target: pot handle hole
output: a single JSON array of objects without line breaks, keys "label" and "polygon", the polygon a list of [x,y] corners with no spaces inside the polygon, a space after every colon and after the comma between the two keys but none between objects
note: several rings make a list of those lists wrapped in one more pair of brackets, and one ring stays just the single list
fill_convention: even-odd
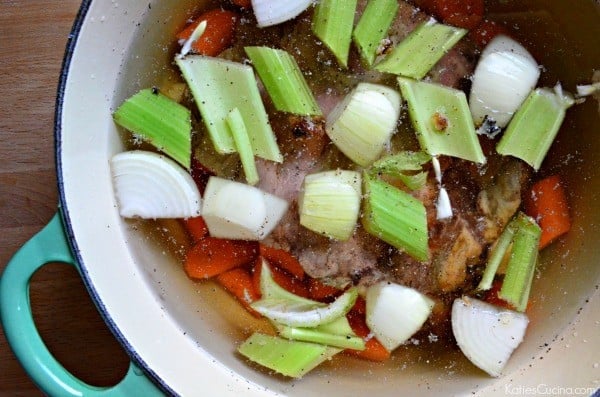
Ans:
[{"label": "pot handle hole", "polygon": [[47,263],[60,262],[77,266],[67,242],[60,216],[58,212],[47,225],[24,245],[12,258],[0,278],[0,319],[8,342],[17,358],[37,386],[46,394],[52,396],[94,396],[113,397],[137,395],[150,396],[162,396],[163,394],[143,373],[132,361],[125,376],[117,385],[110,387],[100,387],[92,386],[76,378],[59,363],[48,350],[34,324],[29,297],[29,282],[34,273]]}]

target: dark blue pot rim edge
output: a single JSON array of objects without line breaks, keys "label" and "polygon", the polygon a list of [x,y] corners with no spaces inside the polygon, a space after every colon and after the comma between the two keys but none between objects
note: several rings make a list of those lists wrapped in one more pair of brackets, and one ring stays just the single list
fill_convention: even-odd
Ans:
[{"label": "dark blue pot rim edge", "polygon": [[173,395],[177,395],[147,364],[123,335],[113,320],[108,310],[101,300],[91,280],[84,264],[70,220],[71,219],[64,191],[64,179],[61,156],[62,146],[62,119],[64,100],[64,95],[69,73],[72,63],[73,54],[76,50],[77,44],[81,29],[93,0],[83,0],[68,38],[62,64],[57,91],[55,106],[54,127],[55,160],[59,198],[59,211],[61,216],[65,234],[70,245],[72,253],[77,263],[83,282],[100,314],[111,332],[127,353],[133,362],[157,385],[166,393]]}]

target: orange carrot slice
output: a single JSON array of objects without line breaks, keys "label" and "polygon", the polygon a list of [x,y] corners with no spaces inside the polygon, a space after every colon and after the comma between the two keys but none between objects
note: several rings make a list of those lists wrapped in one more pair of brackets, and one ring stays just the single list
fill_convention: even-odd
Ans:
[{"label": "orange carrot slice", "polygon": [[186,229],[192,238],[192,242],[197,242],[207,236],[209,232],[206,224],[203,218],[201,217],[195,217],[184,219],[183,222]]},{"label": "orange carrot slice", "polygon": [[[302,280],[290,274],[284,270],[276,266],[270,266],[273,279],[276,283],[287,291],[302,297],[308,298],[309,296],[308,290]],[[252,274],[253,282],[256,289],[260,294],[260,281],[262,265],[262,260],[259,258],[253,267]]]},{"label": "orange carrot slice", "polygon": [[[366,341],[364,350],[360,351],[359,350],[345,349],[344,352],[365,359],[372,361],[381,362],[388,360],[390,357],[390,352],[379,342],[373,337],[372,337]],[[355,311],[350,311],[347,315],[348,320],[351,327],[356,335],[363,338],[367,338],[371,332],[366,323],[365,316]]]},{"label": "orange carrot slice", "polygon": [[292,254],[285,250],[271,247],[260,244],[260,255],[271,264],[285,270],[299,279],[303,279],[305,275],[304,270],[299,262]]},{"label": "orange carrot slice", "polygon": [[501,288],[502,284],[501,280],[494,280],[490,289],[486,293],[483,300],[493,305],[509,309],[514,311],[514,307],[508,302],[498,296],[498,294]]},{"label": "orange carrot slice", "polygon": [[528,196],[526,196],[524,205],[526,213],[537,221],[542,230],[539,247],[540,249],[544,248],[560,236],[568,232],[571,227],[571,220],[565,190],[558,175],[554,175],[539,181],[533,185]]},{"label": "orange carrot slice", "polygon": [[252,314],[257,317],[261,317],[262,316],[249,305],[260,298],[260,294],[256,289],[249,271],[245,268],[236,268],[220,274],[216,277],[217,281],[228,291]]},{"label": "orange carrot slice", "polygon": [[314,278],[308,278],[307,282],[308,284],[308,291],[311,299],[321,301],[330,299],[338,295],[343,291],[339,289],[325,284]]},{"label": "orange carrot slice", "polygon": [[231,45],[234,37],[236,24],[238,19],[238,15],[231,11],[220,9],[215,9],[204,13],[197,18],[176,36],[178,40],[187,40],[202,21],[207,21],[206,29],[200,38],[191,45],[194,52],[203,55],[212,56],[216,56]]},{"label": "orange carrot slice", "polygon": [[254,242],[221,239],[209,237],[205,237],[194,245],[189,249],[184,265],[184,269],[189,277],[197,279],[203,279],[212,277],[237,267],[253,262],[258,256],[258,244]]}]

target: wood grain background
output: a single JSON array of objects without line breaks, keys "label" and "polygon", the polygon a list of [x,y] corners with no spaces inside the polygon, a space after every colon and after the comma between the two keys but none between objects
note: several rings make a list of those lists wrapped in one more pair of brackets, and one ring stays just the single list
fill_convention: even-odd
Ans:
[{"label": "wood grain background", "polygon": [[[45,225],[57,210],[57,196],[54,157],[53,126],[56,89],[66,42],[80,4],[78,0],[0,0],[0,186],[0,273],[17,249]],[[61,363],[76,376],[92,385],[107,386],[117,383],[127,370],[128,360],[126,355],[103,323],[75,270],[69,266],[61,264],[50,264],[34,275],[30,290],[34,315],[39,331],[50,350]],[[42,394],[30,380],[11,351],[0,329],[0,396],[41,396]]]}]

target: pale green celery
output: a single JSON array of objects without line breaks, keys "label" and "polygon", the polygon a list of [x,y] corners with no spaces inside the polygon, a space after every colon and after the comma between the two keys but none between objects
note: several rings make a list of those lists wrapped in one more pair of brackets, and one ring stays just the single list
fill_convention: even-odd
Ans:
[{"label": "pale green celery", "polygon": [[508,126],[506,131],[497,146],[497,152],[504,155],[510,155],[521,159],[538,171],[564,119],[566,111],[574,102],[570,97],[559,94],[547,88],[538,88],[531,93],[513,117]]},{"label": "pale green celery", "polygon": [[233,138],[236,147],[239,154],[240,158],[247,182],[251,185],[255,185],[259,181],[259,177],[254,159],[254,155],[251,144],[250,139],[241,114],[238,108],[234,108],[228,115],[226,121]]},{"label": "pale green celery", "polygon": [[278,49],[274,49],[267,47],[245,47],[245,52],[249,57],[274,104],[277,110],[302,115],[323,115],[298,65],[293,57],[285,51]]},{"label": "pale green celery", "polygon": [[359,214],[362,191],[361,186],[361,174],[355,171],[345,170],[336,170],[307,175],[304,181],[303,189],[298,201],[300,217],[300,224],[311,230],[339,240],[348,240],[354,231]]},{"label": "pale green celery", "polygon": [[187,169],[191,166],[191,113],[188,109],[164,95],[152,89],[144,89],[125,101],[116,111],[113,115],[114,121],[122,127],[134,133],[171,157]]},{"label": "pale green celery", "polygon": [[415,128],[417,137],[423,150],[432,156],[447,155],[464,159],[479,163],[485,163],[486,159],[483,153],[475,131],[466,97],[462,91],[436,84],[399,77],[398,80],[402,95],[406,99],[411,120]]},{"label": "pale green celery", "polygon": [[511,222],[504,230],[496,242],[492,247],[489,254],[489,258],[481,280],[477,288],[478,290],[482,291],[489,290],[491,287],[498,268],[509,249],[512,243],[515,232],[515,225]]},{"label": "pale green celery", "polygon": [[[416,152],[404,151],[393,155],[387,156],[373,163],[370,172],[374,173],[387,175],[399,178],[410,190],[417,190],[421,188],[426,184],[427,172],[422,171],[422,166],[431,160],[431,156],[424,152]],[[410,172],[421,171],[417,173]]]},{"label": "pale green celery", "polygon": [[530,218],[522,213],[518,213],[516,220],[518,225],[513,238],[513,243],[512,250],[500,292],[499,297],[505,300],[514,306],[517,310],[522,312],[526,310],[530,290],[538,256],[538,249],[541,233],[541,229],[532,218]]},{"label": "pale green celery", "polygon": [[386,36],[389,29],[398,11],[399,6],[397,0],[370,0],[367,5],[353,33],[353,39],[360,52],[362,57],[368,65],[372,65],[375,60],[377,51],[381,42]]},{"label": "pale green celery", "polygon": [[467,33],[467,30],[437,23],[432,19],[422,23],[415,29],[402,41],[396,45],[390,53],[382,61],[375,65],[375,69],[381,71],[418,79],[423,78],[429,71],[443,56],[448,51]]},{"label": "pale green celery", "polygon": [[312,25],[312,29],[315,34],[331,51],[337,59],[340,65],[347,67],[348,56],[350,45],[352,38],[352,33],[357,0],[322,0],[317,3],[313,17]]},{"label": "pale green celery", "polygon": [[426,261],[429,257],[427,219],[424,204],[407,193],[366,173],[363,176],[366,196],[364,203],[364,209],[362,217],[362,223],[368,232],[397,248],[405,251],[417,260]]},{"label": "pale green celery", "polygon": [[189,55],[184,58],[176,57],[175,60],[191,90],[215,148],[220,153],[232,153],[237,150],[226,121],[228,115],[233,109],[238,108],[250,137],[250,141],[255,155],[271,161],[282,162],[283,158],[279,149],[260,95],[253,69],[249,66],[217,58],[198,55]]},{"label": "pale green celery", "polygon": [[340,348],[347,348],[355,350],[365,350],[365,343],[363,339],[352,334],[342,335],[323,332],[316,328],[304,328],[284,326],[280,326],[278,329],[280,335],[285,338],[294,340],[317,343]]},{"label": "pale green celery", "polygon": [[327,346],[320,344],[298,341],[294,341],[259,333],[255,333],[240,346],[237,351],[250,360],[279,373],[290,377],[299,378],[323,362],[331,358],[342,350],[342,349]]}]

